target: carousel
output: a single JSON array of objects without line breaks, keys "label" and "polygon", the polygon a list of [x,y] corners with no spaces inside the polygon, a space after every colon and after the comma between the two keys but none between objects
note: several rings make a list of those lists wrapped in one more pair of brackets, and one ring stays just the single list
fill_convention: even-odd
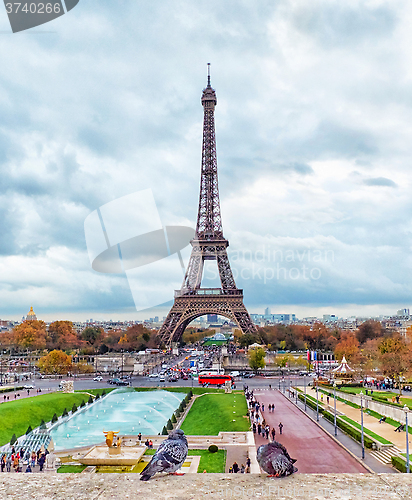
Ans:
[{"label": "carousel", "polygon": [[344,384],[350,382],[352,382],[355,375],[355,371],[349,366],[346,360],[345,356],[343,356],[342,360],[339,366],[331,371],[331,374],[334,382],[338,385]]}]

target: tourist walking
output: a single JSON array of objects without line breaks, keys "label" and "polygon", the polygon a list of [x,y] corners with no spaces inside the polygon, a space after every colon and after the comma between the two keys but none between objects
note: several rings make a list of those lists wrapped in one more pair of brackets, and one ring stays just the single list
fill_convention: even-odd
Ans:
[{"label": "tourist walking", "polygon": [[33,451],[32,450],[31,457],[31,467],[33,468],[35,467],[36,459],[36,453]]},{"label": "tourist walking", "polygon": [[269,436],[270,428],[268,424],[265,429],[266,440],[267,439],[269,439]]},{"label": "tourist walking", "polygon": [[262,404],[262,412],[264,412],[264,404]]},{"label": "tourist walking", "polygon": [[9,472],[11,471],[11,466],[12,462],[11,457],[9,454],[6,459],[6,471]]},{"label": "tourist walking", "polygon": [[273,426],[271,431],[272,441],[275,441],[276,432],[274,427]]},{"label": "tourist walking", "polygon": [[262,428],[260,423],[259,422],[257,426],[258,434],[261,435],[261,432]]},{"label": "tourist walking", "polygon": [[253,427],[253,433],[256,434],[256,425],[253,421],[252,429]]},{"label": "tourist walking", "polygon": [[235,461],[232,467],[233,469],[233,473],[238,473],[239,471],[239,467],[236,461]]},{"label": "tourist walking", "polygon": [[1,457],[1,463],[0,461],[1,468],[1,472],[5,472],[4,471],[6,464],[6,460],[5,455],[4,453]]},{"label": "tourist walking", "polygon": [[250,473],[250,471],[251,461],[249,457],[248,457],[246,461],[246,473]]},{"label": "tourist walking", "polygon": [[281,422],[278,424],[279,430],[280,435],[282,435],[283,425]]},{"label": "tourist walking", "polygon": [[45,454],[42,453],[38,461],[38,463],[40,468],[40,472],[44,471],[43,470],[44,465],[45,461]]}]

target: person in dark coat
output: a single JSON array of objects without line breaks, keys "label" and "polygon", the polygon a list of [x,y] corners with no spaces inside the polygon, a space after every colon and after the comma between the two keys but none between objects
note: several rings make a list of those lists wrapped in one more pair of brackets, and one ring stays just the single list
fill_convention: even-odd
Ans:
[{"label": "person in dark coat", "polygon": [[257,427],[258,431],[259,436],[261,433],[262,427],[261,429],[261,424],[259,423]]},{"label": "person in dark coat", "polygon": [[276,432],[274,427],[272,427],[271,433],[272,437],[272,441],[275,441]]},{"label": "person in dark coat", "polygon": [[45,463],[46,457],[45,459],[45,455],[46,454],[42,453],[38,461],[39,466],[40,468],[40,472],[44,471],[43,470],[43,468]]},{"label": "person in dark coat", "polygon": [[255,435],[256,431],[256,425],[254,422],[252,428],[253,428],[253,432]]},{"label": "person in dark coat", "polygon": [[239,467],[237,463],[238,462],[234,462],[233,467],[232,465],[233,471],[233,473],[238,473],[239,471]]},{"label": "person in dark coat", "polygon": [[283,425],[281,422],[278,424],[280,434],[282,435]]}]

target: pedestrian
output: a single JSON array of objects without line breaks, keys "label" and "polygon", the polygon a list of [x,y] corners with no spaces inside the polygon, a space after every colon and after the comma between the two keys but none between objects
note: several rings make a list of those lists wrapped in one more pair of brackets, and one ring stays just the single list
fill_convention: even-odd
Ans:
[{"label": "pedestrian", "polygon": [[25,472],[28,473],[32,473],[32,468],[31,470],[30,462],[27,462],[27,466]]},{"label": "pedestrian", "polygon": [[261,432],[262,428],[260,422],[257,427],[258,433],[260,436],[261,434]]},{"label": "pedestrian", "polygon": [[6,471],[9,472],[11,471],[11,463],[12,465],[11,455],[8,455],[6,459]]},{"label": "pedestrian", "polygon": [[147,448],[149,447],[149,441],[150,440],[146,439],[145,443],[144,443]]},{"label": "pedestrian", "polygon": [[262,404],[262,412],[264,412],[264,404]]},{"label": "pedestrian", "polygon": [[235,461],[232,467],[233,469],[233,473],[238,473],[239,471],[239,467],[236,461]]},{"label": "pedestrian", "polygon": [[246,465],[242,464],[240,469],[240,473],[245,473],[245,466]]},{"label": "pedestrian", "polygon": [[45,455],[46,454],[42,453],[38,461],[38,463],[40,467],[40,472],[44,471],[43,470],[44,465],[45,461]]},{"label": "pedestrian", "polygon": [[327,403],[329,406],[329,395],[327,395]]},{"label": "pedestrian", "polygon": [[272,441],[275,441],[276,432],[274,427],[272,427],[271,433],[272,437]]},{"label": "pedestrian", "polygon": [[253,430],[253,433],[256,434],[256,424],[254,421],[252,426]]},{"label": "pedestrian", "polygon": [[1,457],[0,466],[1,464],[1,472],[5,472],[4,471],[6,464],[6,457],[4,453]]},{"label": "pedestrian", "polygon": [[233,468],[231,465],[229,468],[229,472],[228,470],[229,473],[233,473]]},{"label": "pedestrian", "polygon": [[149,449],[153,449],[153,443],[151,439],[149,442]]},{"label": "pedestrian", "polygon": [[279,430],[280,435],[282,435],[283,424],[281,422],[278,424]]},{"label": "pedestrian", "polygon": [[250,471],[251,461],[249,457],[248,457],[246,461],[246,473],[250,473]]},{"label": "pedestrian", "polygon": [[36,453],[33,451],[32,450],[31,457],[31,467],[33,468],[35,467],[36,459]]},{"label": "pedestrian", "polygon": [[265,433],[266,439],[269,439],[269,436],[270,428],[268,424],[265,428]]},{"label": "pedestrian", "polygon": [[276,411],[275,410],[275,404],[272,404],[272,412]]}]

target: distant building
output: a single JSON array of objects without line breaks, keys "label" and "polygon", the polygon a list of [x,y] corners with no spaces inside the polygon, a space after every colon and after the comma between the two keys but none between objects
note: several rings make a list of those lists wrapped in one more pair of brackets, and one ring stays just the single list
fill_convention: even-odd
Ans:
[{"label": "distant building", "polygon": [[404,308],[406,309],[402,309],[398,310],[396,316],[401,317],[408,317],[410,316],[410,312],[409,308]]},{"label": "distant building", "polygon": [[217,314],[208,314],[207,317],[207,322],[210,323],[217,323]]},{"label": "distant building", "polygon": [[326,322],[333,322],[338,321],[338,317],[334,314],[327,314],[323,315],[323,321]]},{"label": "distant building", "polygon": [[265,310],[264,315],[267,316],[271,314],[271,310],[268,306]]},{"label": "distant building", "polygon": [[30,310],[26,317],[26,320],[29,321],[37,320],[37,317],[33,310],[33,307],[30,307]]}]

